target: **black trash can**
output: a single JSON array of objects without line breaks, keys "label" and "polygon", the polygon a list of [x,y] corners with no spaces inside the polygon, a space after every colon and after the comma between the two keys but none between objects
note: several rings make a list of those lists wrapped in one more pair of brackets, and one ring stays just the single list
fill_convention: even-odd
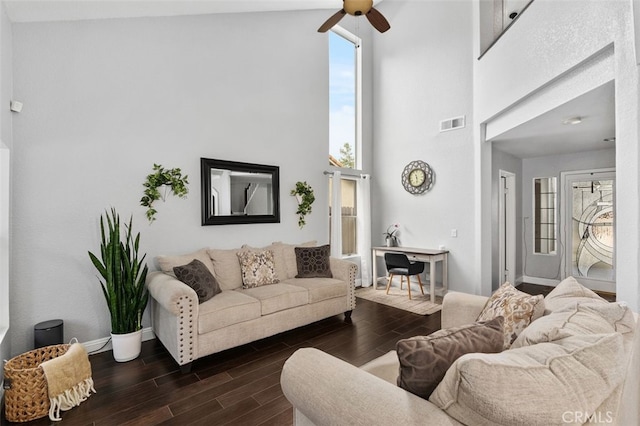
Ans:
[{"label": "black trash can", "polygon": [[62,344],[64,339],[63,320],[59,319],[40,322],[34,326],[34,349],[40,348],[46,346]]}]

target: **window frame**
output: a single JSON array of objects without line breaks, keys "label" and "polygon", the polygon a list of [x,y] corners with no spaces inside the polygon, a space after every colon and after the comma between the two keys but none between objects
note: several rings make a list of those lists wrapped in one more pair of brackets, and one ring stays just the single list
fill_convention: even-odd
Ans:
[{"label": "window frame", "polygon": [[362,39],[339,25],[335,25],[330,31],[350,42],[354,44],[355,52],[355,62],[354,66],[355,76],[355,130],[354,141],[355,145],[354,149],[355,161],[355,165],[354,169],[331,166],[332,168],[340,170],[352,170],[361,171],[363,167],[362,145],[362,131],[363,127],[362,110],[362,71],[363,67],[362,62]]}]

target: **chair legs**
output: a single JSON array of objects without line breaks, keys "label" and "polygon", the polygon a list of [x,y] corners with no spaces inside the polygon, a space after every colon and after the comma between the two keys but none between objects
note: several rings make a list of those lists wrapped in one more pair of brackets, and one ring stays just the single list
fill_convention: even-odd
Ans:
[{"label": "chair legs", "polygon": [[[409,300],[412,300],[411,289],[411,283],[410,276],[406,276],[407,280],[407,283]],[[393,274],[389,274],[389,276],[386,288],[386,294],[389,294],[389,290],[394,276]],[[422,283],[420,275],[416,275],[416,276],[418,280],[420,288],[422,295],[424,295],[423,283]],[[400,288],[402,291],[402,285],[404,280],[404,276],[402,274],[401,276],[401,281]]]},{"label": "chair legs", "polygon": [[392,282],[393,276],[393,274],[389,274],[388,282],[387,285],[386,290],[386,294],[388,295],[390,287]]}]

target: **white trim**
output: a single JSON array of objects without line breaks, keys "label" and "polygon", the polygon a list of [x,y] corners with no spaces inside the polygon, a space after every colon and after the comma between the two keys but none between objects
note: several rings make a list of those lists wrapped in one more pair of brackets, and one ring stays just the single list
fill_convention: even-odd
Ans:
[{"label": "white trim", "polygon": [[534,277],[524,275],[522,278],[522,282],[526,282],[527,283],[554,287],[558,285],[560,281],[561,280],[544,278]]},{"label": "white trim", "polygon": [[[110,341],[111,337],[102,338],[82,343],[87,352],[91,354],[105,352],[113,349]],[[157,338],[153,332],[151,327],[147,327],[142,330],[142,341],[146,341],[151,340]]]},{"label": "white trim", "polygon": [[516,257],[516,174],[503,170],[499,170],[499,230],[499,279],[498,286],[506,281],[515,282]]}]

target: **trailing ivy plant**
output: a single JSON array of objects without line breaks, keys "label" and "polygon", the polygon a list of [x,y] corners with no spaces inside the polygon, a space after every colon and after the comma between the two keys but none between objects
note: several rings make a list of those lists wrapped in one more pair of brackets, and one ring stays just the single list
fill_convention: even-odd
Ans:
[{"label": "trailing ivy plant", "polygon": [[312,209],[312,205],[315,200],[314,192],[311,186],[305,181],[304,182],[298,181],[296,184],[295,188],[291,190],[290,194],[293,196],[297,196],[298,200],[298,208],[296,212],[299,216],[298,223],[299,227],[303,228],[306,223],[305,216],[311,213]]},{"label": "trailing ivy plant", "polygon": [[[178,197],[183,198],[188,194],[188,176],[182,176],[180,168],[166,169],[160,165],[154,163],[153,167],[154,173],[148,175],[143,185],[145,188],[144,195],[141,199],[141,205],[147,207],[146,216],[150,222],[154,222],[157,211],[152,204],[159,199],[165,200],[167,192],[169,190]],[[161,194],[159,188],[164,186],[164,193]]]}]

